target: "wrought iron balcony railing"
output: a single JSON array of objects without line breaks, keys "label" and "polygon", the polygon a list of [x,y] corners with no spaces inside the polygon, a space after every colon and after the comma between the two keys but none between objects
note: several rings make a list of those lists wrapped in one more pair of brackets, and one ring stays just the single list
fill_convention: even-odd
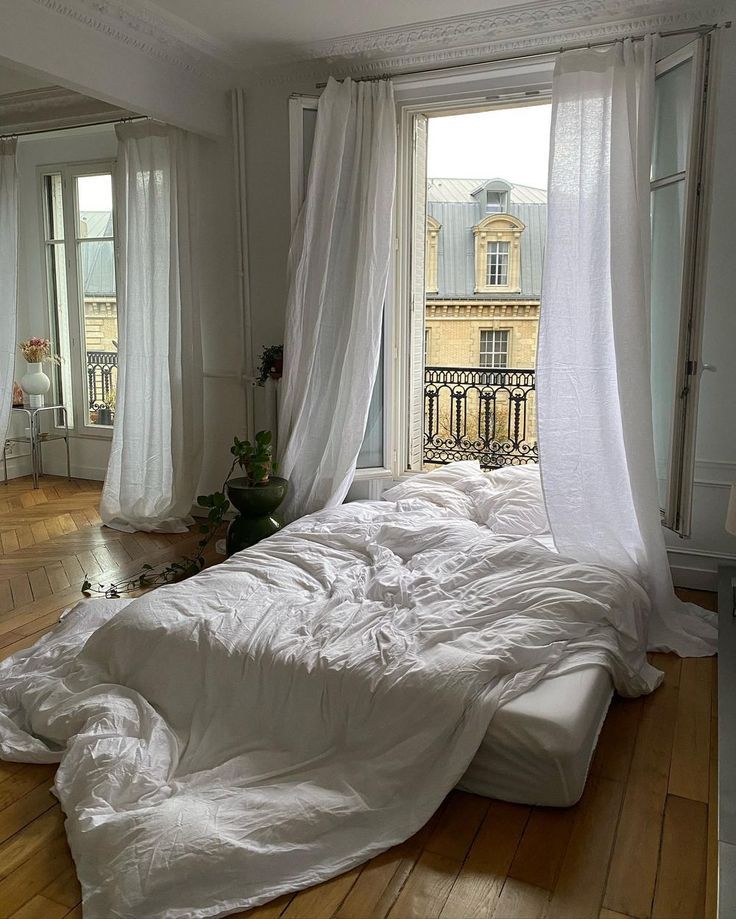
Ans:
[{"label": "wrought iron balcony railing", "polygon": [[118,352],[86,351],[87,363],[89,407],[90,412],[104,413],[104,420],[97,422],[104,424],[111,424],[114,413],[114,409],[111,397],[116,386],[117,378]]},{"label": "wrought iron balcony railing", "polygon": [[425,368],[424,387],[425,426],[423,459],[425,464],[446,464],[455,460],[477,459],[483,468],[538,462],[536,427],[535,370],[531,369],[444,367],[429,366]]}]

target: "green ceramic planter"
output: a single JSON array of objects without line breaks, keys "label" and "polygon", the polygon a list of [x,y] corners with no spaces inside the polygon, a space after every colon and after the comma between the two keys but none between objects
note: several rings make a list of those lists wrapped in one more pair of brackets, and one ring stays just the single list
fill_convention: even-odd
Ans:
[{"label": "green ceramic planter", "polygon": [[226,550],[228,556],[251,546],[281,529],[283,524],[274,514],[286,496],[288,489],[288,479],[271,476],[267,483],[256,485],[250,485],[245,477],[231,479],[226,484],[228,498],[240,514],[229,525],[226,540]]}]

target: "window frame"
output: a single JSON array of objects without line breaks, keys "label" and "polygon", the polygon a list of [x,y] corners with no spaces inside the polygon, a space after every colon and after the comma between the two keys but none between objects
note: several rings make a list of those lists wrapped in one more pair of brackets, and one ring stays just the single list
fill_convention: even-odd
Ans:
[{"label": "window frame", "polygon": [[[78,196],[76,179],[81,176],[110,175],[112,183],[113,248],[116,274],[116,300],[118,269],[118,244],[115,199],[115,183],[116,161],[109,159],[96,159],[71,163],[49,164],[37,166],[37,186],[41,204],[40,230],[42,243],[41,258],[45,312],[50,336],[55,345],[57,315],[56,304],[52,301],[50,287],[51,274],[47,254],[47,247],[54,242],[47,238],[48,218],[48,204],[45,193],[45,177],[57,174],[61,176],[64,238],[57,241],[64,243],[68,313],[68,331],[70,346],[71,384],[72,388],[71,399],[70,428],[75,436],[110,441],[114,427],[89,423],[85,340],[84,336],[83,295],[80,266],[81,250],[75,217],[78,212]],[[52,376],[52,390],[55,401],[61,402],[58,374]]]},{"label": "window frame", "polygon": [[[512,367],[511,358],[511,347],[512,337],[510,329],[482,328],[479,331],[479,365],[481,369],[500,370],[508,369]],[[500,335],[504,336],[505,347],[503,351],[497,351],[494,346],[490,351],[484,351],[483,346],[483,339],[484,335],[488,335],[492,336],[492,342],[495,346],[495,336]],[[490,364],[483,364],[482,360],[484,353],[493,357],[504,353],[506,362],[502,365]]]},{"label": "window frame", "polygon": [[[392,403],[392,387],[393,381],[391,356],[395,350],[392,337],[390,294],[393,287],[393,262],[389,267],[389,273],[383,324],[383,463],[379,466],[357,468],[353,477],[354,482],[393,478],[392,465],[388,457],[393,457],[392,446],[392,428],[389,407]],[[288,104],[289,129],[290,197],[291,227],[294,228],[306,193],[306,183],[304,173],[303,116],[304,110],[317,111],[320,96],[311,94],[291,94]]]},{"label": "window frame", "polygon": [[709,85],[712,74],[712,35],[702,35],[659,59],[655,66],[655,79],[692,58],[694,74],[691,96],[691,121],[688,142],[688,157],[685,171],[649,180],[649,193],[675,183],[681,175],[685,183],[680,321],[670,457],[670,466],[667,471],[668,486],[664,506],[660,508],[662,525],[680,537],[690,537],[695,478],[697,417],[700,378],[703,370],[701,350],[704,319],[706,270],[711,185],[709,177],[712,154],[714,125],[713,96]]},{"label": "window frame", "polygon": [[[491,287],[508,287],[510,268],[510,249],[511,243],[506,240],[492,240],[486,240],[486,286]],[[495,280],[492,280],[494,273],[491,269],[495,267]],[[496,251],[492,253],[491,248],[496,246]],[[503,266],[503,272],[499,269]],[[493,261],[495,255],[495,265]]]},{"label": "window frame", "polygon": [[[387,301],[387,313],[390,305],[393,330],[392,392],[391,425],[391,467],[394,479],[401,480],[422,472],[410,468],[410,365],[412,266],[411,206],[412,202],[413,122],[416,115],[434,116],[467,113],[551,102],[552,76],[557,54],[551,53],[531,60],[507,61],[456,68],[394,78],[399,136],[394,226],[396,234],[392,292]],[[493,213],[483,219],[498,218],[501,214]],[[492,287],[493,292],[507,292]]]}]

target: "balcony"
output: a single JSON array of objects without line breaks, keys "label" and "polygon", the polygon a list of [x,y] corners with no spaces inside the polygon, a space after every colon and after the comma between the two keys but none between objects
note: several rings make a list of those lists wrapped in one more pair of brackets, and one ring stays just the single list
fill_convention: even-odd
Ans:
[{"label": "balcony", "polygon": [[112,425],[114,417],[114,400],[117,381],[118,357],[118,352],[96,351],[86,351],[86,358],[89,402],[88,406],[91,422],[103,425]]},{"label": "balcony", "polygon": [[459,460],[477,459],[483,468],[490,469],[504,466],[538,462],[536,415],[535,369],[445,367],[427,366],[424,377],[424,398],[425,422],[423,460],[425,465],[440,465]]}]

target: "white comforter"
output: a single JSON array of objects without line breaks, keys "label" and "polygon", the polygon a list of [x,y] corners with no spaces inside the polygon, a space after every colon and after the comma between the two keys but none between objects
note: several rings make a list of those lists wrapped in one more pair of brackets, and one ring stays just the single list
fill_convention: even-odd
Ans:
[{"label": "white comforter", "polygon": [[474,464],[463,463],[397,487],[384,502],[360,502],[305,518],[259,545],[190,580],[129,601],[85,601],[36,646],[7,660],[0,670],[0,756],[21,761],[61,761],[55,783],[84,894],[84,915],[90,919],[220,916],[335,875],[414,833],[466,770],[498,705],[547,675],[594,661],[607,665],[619,692],[633,696],[653,689],[660,675],[647,664],[642,649],[647,600],[636,584],[602,567],[585,566],[560,557],[546,547],[532,472],[482,477]]}]

